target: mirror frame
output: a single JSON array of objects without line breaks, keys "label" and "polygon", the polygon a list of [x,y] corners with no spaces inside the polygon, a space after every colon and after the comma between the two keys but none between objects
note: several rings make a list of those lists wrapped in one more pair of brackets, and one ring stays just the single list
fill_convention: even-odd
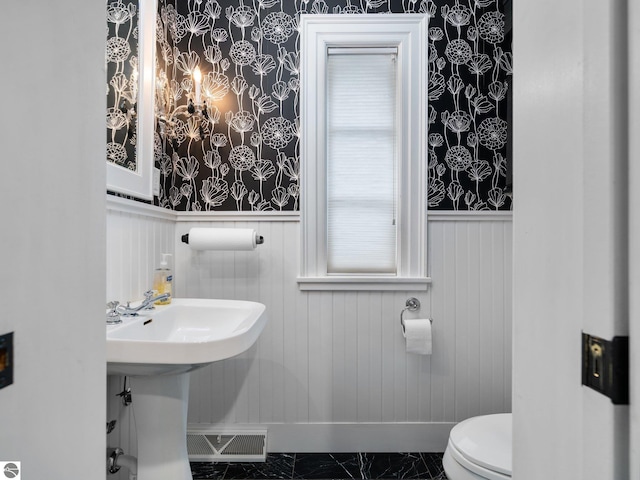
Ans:
[{"label": "mirror frame", "polygon": [[155,53],[155,26],[157,10],[157,0],[138,0],[138,57],[139,79],[137,110],[137,117],[136,170],[131,170],[107,161],[107,173],[106,190],[146,200],[153,200],[154,142],[155,121],[154,116],[154,98],[153,94],[155,81],[154,63]]}]

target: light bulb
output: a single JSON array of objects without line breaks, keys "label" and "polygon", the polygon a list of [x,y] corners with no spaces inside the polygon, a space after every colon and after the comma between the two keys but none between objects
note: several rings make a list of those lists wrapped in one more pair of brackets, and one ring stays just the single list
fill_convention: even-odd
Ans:
[{"label": "light bulb", "polygon": [[200,83],[202,79],[201,69],[200,71],[199,67],[196,67],[193,72],[193,78],[195,82]]},{"label": "light bulb", "polygon": [[201,87],[202,75],[200,70],[199,67],[196,67],[193,72],[193,78],[195,85],[195,100],[196,104],[200,104],[201,96]]}]

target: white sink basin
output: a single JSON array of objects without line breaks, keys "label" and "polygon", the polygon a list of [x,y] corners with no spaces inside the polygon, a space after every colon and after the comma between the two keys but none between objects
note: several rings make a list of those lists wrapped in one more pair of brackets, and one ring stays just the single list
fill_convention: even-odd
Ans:
[{"label": "white sink basin", "polygon": [[107,326],[107,374],[142,376],[184,373],[214,362],[235,356],[247,350],[257,339],[267,321],[265,306],[257,302],[210,299],[194,299],[174,298],[171,304],[164,306],[156,306],[154,310],[140,313],[138,317],[124,318],[122,324]]},{"label": "white sink basin", "polygon": [[254,344],[267,321],[265,306],[259,303],[244,301],[177,298],[168,306],[156,306],[154,310],[145,312],[136,317],[124,318],[121,324],[107,326],[107,374],[130,375],[137,437],[137,471],[139,480],[192,480],[186,444],[186,434],[190,371],[216,361],[222,360],[241,354]]}]

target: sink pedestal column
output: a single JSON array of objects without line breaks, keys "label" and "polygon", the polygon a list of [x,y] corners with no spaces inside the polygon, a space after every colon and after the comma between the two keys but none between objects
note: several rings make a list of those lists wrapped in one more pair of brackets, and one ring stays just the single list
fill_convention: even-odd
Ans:
[{"label": "sink pedestal column", "polygon": [[132,397],[137,435],[138,455],[138,480],[192,480],[187,451],[186,436],[189,384],[190,372],[171,375],[131,377]]}]

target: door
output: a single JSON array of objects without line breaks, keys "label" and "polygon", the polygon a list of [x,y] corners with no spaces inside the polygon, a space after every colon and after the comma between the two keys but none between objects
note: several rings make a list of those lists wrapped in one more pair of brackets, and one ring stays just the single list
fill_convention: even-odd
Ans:
[{"label": "door", "polygon": [[[629,220],[638,209],[629,203],[629,194],[640,200],[629,184],[628,90],[627,35],[627,1],[542,0],[514,3],[514,374],[513,410],[514,414],[513,477],[522,480],[566,478],[626,480],[630,474],[630,407],[613,404],[609,398],[582,384],[582,332],[606,339],[628,335],[630,310],[637,309],[631,299],[628,274],[639,275],[630,263],[629,230],[635,227]],[[639,437],[634,425],[632,444]]]},{"label": "door", "polygon": [[629,478],[640,479],[640,384],[638,374],[640,370],[640,2],[631,1],[628,5],[629,69],[629,250],[630,254],[629,269],[629,319],[630,365],[630,472]]}]

